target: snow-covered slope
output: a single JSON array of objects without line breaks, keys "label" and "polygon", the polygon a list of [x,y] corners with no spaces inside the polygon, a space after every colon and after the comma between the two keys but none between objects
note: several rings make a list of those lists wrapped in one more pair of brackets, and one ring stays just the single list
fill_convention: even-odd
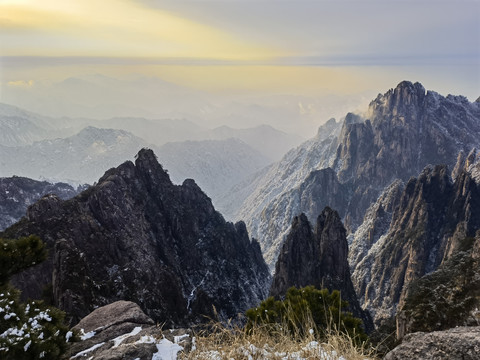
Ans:
[{"label": "snow-covered slope", "polygon": [[46,118],[10,105],[0,103],[0,145],[10,146],[14,146],[30,144],[36,141],[52,136],[55,131],[48,123]]}]

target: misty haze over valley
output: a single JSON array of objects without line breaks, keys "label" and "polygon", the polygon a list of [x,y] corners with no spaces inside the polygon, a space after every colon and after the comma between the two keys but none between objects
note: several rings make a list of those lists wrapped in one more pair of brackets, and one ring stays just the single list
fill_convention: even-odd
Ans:
[{"label": "misty haze over valley", "polygon": [[325,360],[478,359],[480,336],[480,7],[479,1],[373,1],[109,0],[0,0],[0,359],[93,360],[224,360],[239,359]]}]

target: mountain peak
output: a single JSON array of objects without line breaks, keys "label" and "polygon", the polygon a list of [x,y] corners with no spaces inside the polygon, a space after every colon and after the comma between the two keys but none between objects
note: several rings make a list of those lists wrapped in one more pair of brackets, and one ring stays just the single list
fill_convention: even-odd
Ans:
[{"label": "mountain peak", "polygon": [[401,82],[400,82],[395,89],[396,91],[405,90],[403,89],[413,92],[421,92],[425,93],[425,89],[421,83],[417,82],[413,83],[409,81],[405,80]]},{"label": "mountain peak", "polygon": [[152,150],[148,148],[143,148],[137,153],[136,158],[136,160],[141,162],[145,161],[150,162],[157,162],[157,158],[153,151],[154,150]]},{"label": "mountain peak", "polygon": [[170,178],[167,172],[158,161],[157,157],[151,149],[147,148],[142,148],[135,157],[136,158],[135,163],[136,168],[141,172],[139,173],[145,174],[152,178],[155,177],[163,183],[164,182],[171,184]]},{"label": "mountain peak", "polygon": [[391,89],[384,94],[379,94],[375,100],[371,102],[369,106],[370,112],[375,113],[389,114],[395,116],[399,115],[401,116],[414,114],[416,109],[420,108],[422,105],[426,95],[426,91],[422,84],[418,82],[413,83],[409,81],[402,81],[393,89]]}]

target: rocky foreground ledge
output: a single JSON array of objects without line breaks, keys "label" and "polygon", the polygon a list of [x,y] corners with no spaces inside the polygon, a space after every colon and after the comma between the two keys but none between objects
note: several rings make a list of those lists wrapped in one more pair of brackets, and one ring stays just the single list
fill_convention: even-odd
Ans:
[{"label": "rocky foreground ledge", "polygon": [[[182,352],[189,353],[195,345],[191,331],[187,329],[164,330],[143,312],[136,303],[125,301],[118,301],[97,309],[80,321],[72,330],[80,335],[81,340],[73,343],[64,358],[65,360],[84,359],[104,360],[131,359],[139,360],[176,359]],[[445,331],[439,331],[428,333],[419,332],[406,335],[402,343],[386,355],[384,360],[416,359],[429,360],[445,359],[454,360],[477,360],[480,353],[480,327],[458,327]],[[332,359],[336,358],[334,354],[330,354]]]},{"label": "rocky foreground ledge", "polygon": [[385,356],[384,360],[417,359],[429,360],[438,359],[461,360],[475,360],[479,359],[480,353],[480,327],[459,327],[443,331],[437,331],[429,333],[417,332],[406,335],[402,343]]},{"label": "rocky foreground ledge", "polygon": [[177,353],[184,351],[190,351],[192,345],[190,331],[185,329],[169,330],[164,330],[144,313],[136,303],[125,301],[119,301],[97,309],[83,319],[72,329],[80,334],[82,340],[73,343],[64,359],[89,359],[102,360],[125,359],[136,359],[143,360],[176,358]]}]

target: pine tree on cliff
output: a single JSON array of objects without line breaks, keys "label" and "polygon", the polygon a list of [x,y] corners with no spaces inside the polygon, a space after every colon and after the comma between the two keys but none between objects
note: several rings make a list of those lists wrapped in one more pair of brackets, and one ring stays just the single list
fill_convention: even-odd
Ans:
[{"label": "pine tree on cliff", "polygon": [[65,351],[68,340],[72,337],[72,334],[63,323],[64,319],[64,313],[55,308],[44,305],[42,301],[29,301],[23,304],[20,300],[20,292],[8,283],[11,276],[46,259],[46,251],[43,243],[36,235],[13,240],[0,239],[0,319],[0,358],[5,360],[22,359],[58,359]]}]

